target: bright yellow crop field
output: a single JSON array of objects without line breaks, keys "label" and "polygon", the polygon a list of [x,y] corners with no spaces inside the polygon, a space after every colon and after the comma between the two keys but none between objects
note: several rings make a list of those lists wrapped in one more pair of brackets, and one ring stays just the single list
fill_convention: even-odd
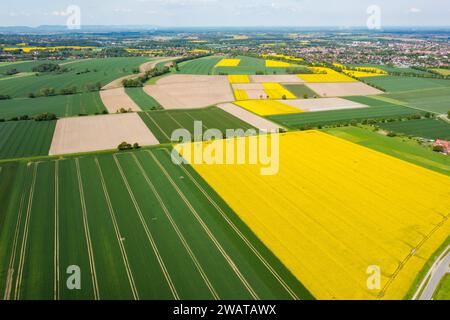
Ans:
[{"label": "bright yellow crop field", "polygon": [[290,63],[274,60],[265,60],[265,63],[266,67],[290,67],[291,65]]},{"label": "bright yellow crop field", "polygon": [[248,75],[230,75],[229,74],[228,79],[231,84],[240,83],[250,83],[250,79]]},{"label": "bright yellow crop field", "polygon": [[249,99],[247,94],[246,90],[239,89],[235,89],[234,91],[235,99],[238,100],[247,100]]},{"label": "bright yellow crop field", "polygon": [[334,71],[333,69],[321,67],[313,67],[309,69],[312,69],[316,74],[307,74],[297,75],[306,82],[314,83],[327,82],[356,82],[358,81],[338,72]]},{"label": "bright yellow crop field", "polygon": [[283,99],[283,97],[287,99],[296,99],[296,96],[282,86],[281,84],[277,83],[263,83],[264,90],[271,100],[272,99]]},{"label": "bright yellow crop field", "polygon": [[304,112],[301,110],[296,108],[278,101],[272,100],[248,100],[246,101],[241,101],[235,102],[235,104],[254,113],[262,116],[279,114],[298,113]]},{"label": "bright yellow crop field", "polygon": [[450,69],[431,69],[436,72],[437,72],[442,75],[446,76],[450,76]]},{"label": "bright yellow crop field", "polygon": [[373,77],[386,76],[387,74],[376,73],[363,71],[344,70],[343,69],[343,73],[347,74],[346,75],[358,78],[365,77]]},{"label": "bright yellow crop field", "polygon": [[217,67],[235,67],[239,65],[240,63],[240,59],[222,59],[214,66]]},{"label": "bright yellow crop field", "polygon": [[[450,178],[372,150],[317,131],[306,131],[280,134],[279,174],[268,176],[260,175],[260,165],[247,165],[193,164],[194,168],[218,193],[265,244],[318,299],[326,299],[402,299],[426,261],[450,234]],[[380,288],[368,289],[368,266],[379,266],[381,273]],[[201,144],[205,148],[222,143],[217,140]],[[259,138],[237,138],[246,140]]]}]

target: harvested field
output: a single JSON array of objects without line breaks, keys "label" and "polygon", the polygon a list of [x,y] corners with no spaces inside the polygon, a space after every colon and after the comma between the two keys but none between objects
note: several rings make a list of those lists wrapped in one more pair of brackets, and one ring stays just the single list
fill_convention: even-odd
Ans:
[{"label": "harvested field", "polygon": [[44,121],[38,122],[30,120],[28,121],[20,121],[0,122],[0,159],[6,159],[26,157],[37,156],[43,156],[48,155],[49,150],[55,128],[56,121]]},{"label": "harvested field", "polygon": [[209,76],[187,75],[171,75],[159,80],[156,85],[145,86],[144,91],[155,99],[166,109],[172,109],[199,108],[208,106],[223,102],[234,101],[234,96],[226,76]]},{"label": "harvested field", "polygon": [[110,113],[116,113],[122,109],[134,111],[142,111],[139,107],[127,94],[124,87],[120,87],[114,89],[104,90],[100,91],[100,96],[104,105]]},{"label": "harvested field", "polygon": [[[2,299],[47,300],[140,300],[165,300],[264,299],[313,299],[311,295],[189,165],[173,165],[169,149],[158,147],[139,151],[87,155],[35,162],[21,162],[10,165],[0,165],[0,244],[0,291]],[[82,290],[69,290],[66,285],[68,278],[67,267],[75,264],[81,268]]]},{"label": "harvested field", "polygon": [[[192,137],[194,137],[194,121],[201,121],[202,129],[204,131],[211,129],[219,129],[224,135],[227,129],[241,129],[245,130],[253,128],[251,125],[216,107],[209,107],[211,108],[184,110],[168,110],[147,112],[138,113],[147,126],[161,143],[179,142],[179,140],[172,141],[172,133],[178,129],[185,129],[189,131]],[[203,137],[195,137],[200,141]]]},{"label": "harvested field", "polygon": [[142,146],[159,144],[159,142],[153,135],[141,119],[138,114],[132,113],[127,114],[118,114],[73,118],[58,119],[49,154],[53,155],[75,153],[114,149],[122,142],[127,142],[131,144],[136,142]]},{"label": "harvested field", "polygon": [[[321,132],[307,131],[280,134],[278,171],[273,175],[261,175],[260,169],[268,165],[236,164],[231,165],[192,163],[194,168],[231,207],[262,241],[312,293],[318,299],[403,299],[419,272],[427,261],[450,234],[450,205],[447,200],[450,194],[450,177],[434,172]],[[370,266],[378,266],[381,270],[381,288],[368,288]],[[217,141],[176,146],[186,154],[196,145],[210,150],[221,145]],[[251,139],[261,140],[263,136],[238,138],[248,143]],[[247,201],[241,201],[244,194]]]},{"label": "harvested field", "polygon": [[285,100],[279,101],[286,104],[300,109],[304,111],[314,112],[318,111],[337,110],[348,109],[365,108],[369,107],[369,106],[344,99],[338,98],[319,98],[317,99],[313,99],[291,100]]},{"label": "harvested field", "polygon": [[323,97],[333,97],[346,96],[369,95],[382,94],[383,92],[379,90],[360,82],[340,82],[336,83],[306,83],[305,85],[319,95]]},{"label": "harvested field", "polygon": [[265,132],[275,132],[282,127],[268,120],[254,114],[231,103],[226,103],[224,104],[219,104],[217,107],[236,117],[258,129]]},{"label": "harvested field", "polygon": [[264,116],[273,115],[283,114],[298,113],[303,112],[299,109],[286,104],[284,102],[280,102],[275,100],[248,100],[244,101],[238,101],[233,103],[258,115]]},{"label": "harvested field", "polygon": [[304,83],[305,81],[301,79],[296,75],[252,75],[250,76],[251,82],[258,83],[266,83],[270,82],[271,83]]}]

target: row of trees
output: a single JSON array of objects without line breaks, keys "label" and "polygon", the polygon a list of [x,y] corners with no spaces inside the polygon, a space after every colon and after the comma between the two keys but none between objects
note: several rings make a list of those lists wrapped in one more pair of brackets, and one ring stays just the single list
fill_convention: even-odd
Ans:
[{"label": "row of trees", "polygon": [[57,120],[57,116],[53,113],[43,113],[33,117],[27,116],[29,115],[16,116],[9,119],[0,119],[0,122],[13,121],[23,121],[27,120],[42,121],[50,121]]},{"label": "row of trees", "polygon": [[[46,97],[60,95],[70,95],[75,94],[79,92],[77,86],[70,86],[57,90],[53,87],[43,88],[37,93],[32,92],[28,94],[28,98]],[[95,83],[89,83],[85,85],[85,90],[89,92],[101,91],[102,85],[99,81]]]}]

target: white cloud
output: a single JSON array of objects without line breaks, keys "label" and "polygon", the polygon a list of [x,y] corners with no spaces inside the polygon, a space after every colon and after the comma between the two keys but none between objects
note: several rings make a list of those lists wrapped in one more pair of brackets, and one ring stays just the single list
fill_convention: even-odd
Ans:
[{"label": "white cloud", "polygon": [[411,7],[409,10],[409,12],[414,13],[420,13],[422,10],[418,8],[414,7]]}]

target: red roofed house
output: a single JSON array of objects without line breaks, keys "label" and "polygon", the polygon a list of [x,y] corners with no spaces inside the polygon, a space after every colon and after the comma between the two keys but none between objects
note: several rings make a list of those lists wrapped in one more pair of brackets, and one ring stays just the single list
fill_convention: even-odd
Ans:
[{"label": "red roofed house", "polygon": [[435,145],[438,145],[443,147],[443,152],[447,154],[450,154],[450,141],[448,141],[437,139],[435,143]]}]

